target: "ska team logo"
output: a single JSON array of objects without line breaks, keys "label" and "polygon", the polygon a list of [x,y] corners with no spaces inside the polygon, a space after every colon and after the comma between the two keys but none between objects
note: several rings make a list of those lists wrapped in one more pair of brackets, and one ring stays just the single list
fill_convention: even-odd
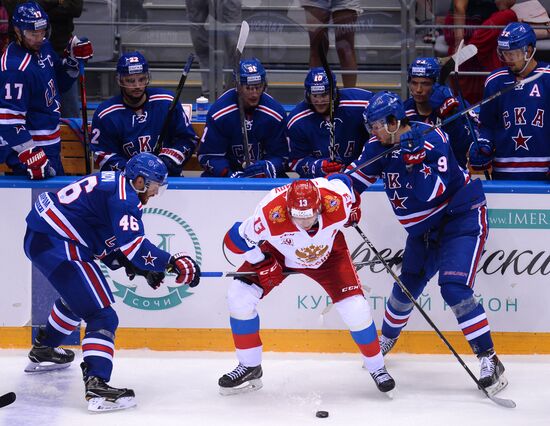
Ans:
[{"label": "ska team logo", "polygon": [[[104,265],[100,263],[102,271],[110,285],[114,296],[120,298],[124,304],[136,309],[145,310],[164,310],[176,307],[181,304],[183,299],[193,295],[187,285],[176,285],[175,280],[176,275],[167,273],[163,283],[156,291],[149,287],[144,277],[136,276],[131,282],[127,276],[123,267],[113,272]],[[202,262],[202,253],[198,238],[190,226],[179,216],[167,210],[158,208],[143,208],[143,219],[149,240],[157,245],[161,249],[171,253],[184,251],[194,258],[200,266]]]}]

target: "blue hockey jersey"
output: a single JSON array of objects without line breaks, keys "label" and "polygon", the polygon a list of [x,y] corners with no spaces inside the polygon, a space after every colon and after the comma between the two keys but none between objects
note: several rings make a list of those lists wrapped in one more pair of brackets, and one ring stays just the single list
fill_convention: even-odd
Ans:
[{"label": "blue hockey jersey", "polygon": [[[453,151],[454,155],[461,167],[467,168],[467,153],[471,143],[475,140],[469,129],[466,117],[462,117],[453,121],[442,127],[442,129],[447,135]],[[412,121],[417,121],[426,123],[430,125],[434,125],[439,124],[442,120],[437,115],[435,110],[427,116],[419,114],[414,98],[410,97],[404,103],[407,117]],[[475,132],[478,126],[478,117],[474,112],[470,112],[470,119]]]},{"label": "blue hockey jersey", "polygon": [[144,236],[144,226],[142,220],[142,205],[137,194],[123,174],[112,171],[106,171],[87,176],[63,188],[56,193],[46,192],[39,195],[26,219],[28,227],[34,231],[73,241],[92,253],[100,260],[118,249],[136,266],[143,270],[164,271],[170,259],[170,254],[158,248]]},{"label": "blue hockey jersey", "polygon": [[[153,152],[157,143],[166,116],[174,96],[172,92],[158,88],[146,88],[147,99],[140,109],[136,111],[123,103],[122,95],[118,95],[101,103],[95,112],[92,121],[91,142],[90,146],[93,152],[95,165],[102,170],[122,170],[130,158],[139,153],[146,152]],[[179,101],[171,116],[167,135],[163,144],[164,148],[171,148],[176,150],[185,157],[182,167],[190,158],[196,147],[196,135]]]},{"label": "blue hockey jersey", "polygon": [[[524,86],[520,86],[481,106],[480,115],[480,136],[494,143],[495,151],[493,163],[493,178],[498,179],[523,180],[545,180],[550,169],[550,126],[546,126],[545,115],[550,109],[550,70],[547,63],[539,62],[534,71],[530,74],[542,72],[542,76]],[[507,68],[501,68],[490,74],[485,81],[484,98],[490,96],[516,82],[515,77]]]},{"label": "blue hockey jersey", "polygon": [[[198,152],[198,159],[204,170],[202,176],[229,176],[234,172],[243,170],[242,165],[245,159],[243,145],[243,141],[236,89],[231,89],[222,94],[211,107],[208,112],[205,127]],[[288,160],[288,146],[284,132],[286,114],[282,105],[265,92],[261,96],[258,105],[251,114],[246,114],[245,122],[247,130],[251,161],[268,160],[275,166],[278,177],[284,177]]]},{"label": "blue hockey jersey", "polygon": [[[470,178],[467,172],[458,165],[446,136],[441,130],[437,129],[424,135],[424,147],[426,151],[426,157],[423,163],[413,166],[408,170],[401,156],[400,148],[371,164],[357,170],[351,174],[354,184],[354,189],[361,193],[371,185],[380,177],[383,182],[385,191],[397,218],[410,235],[416,236],[422,234],[439,223],[445,213],[452,198],[458,190],[469,184]],[[367,161],[387,149],[376,137],[372,137],[365,145],[363,151],[358,159],[347,168],[351,170],[354,167]],[[424,123],[411,122],[424,130],[431,127]],[[476,203],[473,199],[466,202]]]},{"label": "blue hockey jersey", "polygon": [[[18,152],[34,146],[43,146],[60,144],[60,130],[59,126],[60,110],[60,93],[69,89],[79,74],[78,66],[72,67],[60,59],[52,48],[50,42],[45,40],[38,53],[33,53],[14,42],[9,44],[0,59],[0,148],[5,147],[13,148],[19,146]],[[10,150],[2,148],[3,155],[0,155],[0,162],[4,161]]]},{"label": "blue hockey jersey", "polygon": [[[301,101],[289,115],[287,126],[290,148],[291,169],[302,177],[309,178],[315,177],[312,172],[312,163],[323,158],[329,158],[330,132],[329,124],[323,116],[312,109],[307,102]],[[373,94],[366,90],[353,88],[339,89],[339,101],[334,112],[334,131],[335,143],[340,159],[344,165],[348,165],[359,156],[365,142],[369,136],[364,124],[363,112]]]}]

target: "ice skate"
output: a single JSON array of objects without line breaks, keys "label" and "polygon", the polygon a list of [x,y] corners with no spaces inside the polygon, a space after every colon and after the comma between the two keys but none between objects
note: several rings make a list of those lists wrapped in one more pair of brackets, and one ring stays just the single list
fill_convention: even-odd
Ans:
[{"label": "ice skate", "polygon": [[[395,385],[394,379],[390,376],[385,367],[383,367],[374,372],[370,373],[378,389],[379,390],[384,393],[387,393],[394,389]],[[387,396],[391,396],[391,394]]]},{"label": "ice skate", "polygon": [[382,354],[384,356],[388,353],[389,353],[396,343],[398,338],[390,338],[386,337],[382,334],[379,338],[379,343]]},{"label": "ice skate", "polygon": [[41,344],[45,337],[45,331],[41,328],[36,336],[32,347],[28,355],[30,362],[26,367],[24,371],[28,373],[41,373],[49,371],[63,369],[69,367],[74,359],[75,355],[73,351],[59,347],[49,347]]},{"label": "ice skate", "polygon": [[88,402],[88,410],[94,412],[103,412],[126,409],[133,407],[137,404],[134,391],[132,389],[120,388],[115,388],[110,386],[101,378],[93,376],[87,376],[87,364],[82,362],[81,367],[83,372],[85,385],[85,397]]},{"label": "ice skate", "polygon": [[508,381],[503,374],[505,370],[504,366],[500,361],[493,349],[477,355],[480,362],[480,376],[479,381],[483,388],[491,395],[495,395],[507,386]]},{"label": "ice skate", "polygon": [[239,364],[233,371],[223,375],[219,380],[220,394],[225,396],[257,390],[261,389],[263,385],[261,379],[263,374],[261,365],[254,367],[247,367],[239,363]]}]

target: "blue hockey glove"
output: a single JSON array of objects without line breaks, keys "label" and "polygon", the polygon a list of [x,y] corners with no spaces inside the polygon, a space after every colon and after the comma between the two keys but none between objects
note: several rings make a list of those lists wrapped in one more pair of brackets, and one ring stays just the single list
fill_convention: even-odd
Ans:
[{"label": "blue hockey glove", "polygon": [[444,118],[452,114],[452,113],[459,105],[459,101],[453,94],[450,88],[444,85],[443,85],[437,83],[433,85],[432,92],[429,101],[431,107],[436,110],[439,117]]},{"label": "blue hockey glove", "polygon": [[337,161],[329,161],[331,160],[326,158],[324,159],[320,159],[313,162],[311,169],[312,175],[315,177],[324,177],[332,173],[336,173],[341,172],[344,166],[341,162]]},{"label": "blue hockey glove", "polygon": [[159,154],[159,158],[163,161],[166,166],[168,170],[169,176],[180,176],[183,170],[183,164],[186,159],[186,152],[182,152],[178,150],[171,148],[162,148]]},{"label": "blue hockey glove", "polygon": [[265,160],[259,160],[250,165],[243,170],[241,175],[236,177],[266,178],[276,178],[276,171],[275,167],[271,161]]},{"label": "blue hockey glove", "polygon": [[424,147],[424,137],[419,126],[413,124],[410,131],[403,133],[400,137],[400,141],[401,153],[404,163],[408,165],[414,165],[422,163],[426,156],[426,151]]},{"label": "blue hockey glove", "polygon": [[494,158],[494,147],[491,141],[483,138],[479,138],[477,142],[473,142],[470,146],[469,151],[469,159],[471,168],[476,171],[481,171],[488,170],[491,166],[492,162]]}]

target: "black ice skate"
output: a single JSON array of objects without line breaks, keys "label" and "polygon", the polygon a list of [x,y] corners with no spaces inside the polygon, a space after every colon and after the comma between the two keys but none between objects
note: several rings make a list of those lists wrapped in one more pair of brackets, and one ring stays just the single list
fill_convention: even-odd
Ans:
[{"label": "black ice skate", "polygon": [[85,385],[85,397],[88,402],[88,410],[95,412],[103,412],[116,410],[120,410],[133,407],[137,404],[134,391],[132,389],[120,388],[115,388],[110,386],[101,378],[93,376],[87,376],[87,364],[83,362],[81,366],[83,372]]},{"label": "black ice skate", "polygon": [[390,376],[385,367],[382,368],[374,372],[370,373],[379,391],[386,393],[394,389],[395,385],[394,379]]},{"label": "black ice skate", "polygon": [[261,389],[263,385],[261,379],[263,374],[261,365],[254,367],[247,367],[239,363],[239,364],[233,371],[223,375],[219,380],[220,394],[225,396],[257,390]]},{"label": "black ice skate", "polygon": [[388,353],[389,353],[396,343],[398,338],[390,338],[386,337],[382,334],[379,338],[379,343],[382,354],[384,356]]},{"label": "black ice skate", "polygon": [[32,347],[28,355],[30,362],[26,367],[24,371],[28,373],[41,373],[53,370],[63,369],[69,367],[74,359],[75,355],[73,351],[59,347],[55,347],[55,348],[42,345],[41,343],[45,338],[45,330],[41,328],[36,336]]},{"label": "black ice skate", "polygon": [[480,362],[480,376],[479,381],[483,388],[491,395],[495,395],[507,386],[508,382],[506,378],[503,375],[505,369],[493,349],[490,350],[477,355]]}]

